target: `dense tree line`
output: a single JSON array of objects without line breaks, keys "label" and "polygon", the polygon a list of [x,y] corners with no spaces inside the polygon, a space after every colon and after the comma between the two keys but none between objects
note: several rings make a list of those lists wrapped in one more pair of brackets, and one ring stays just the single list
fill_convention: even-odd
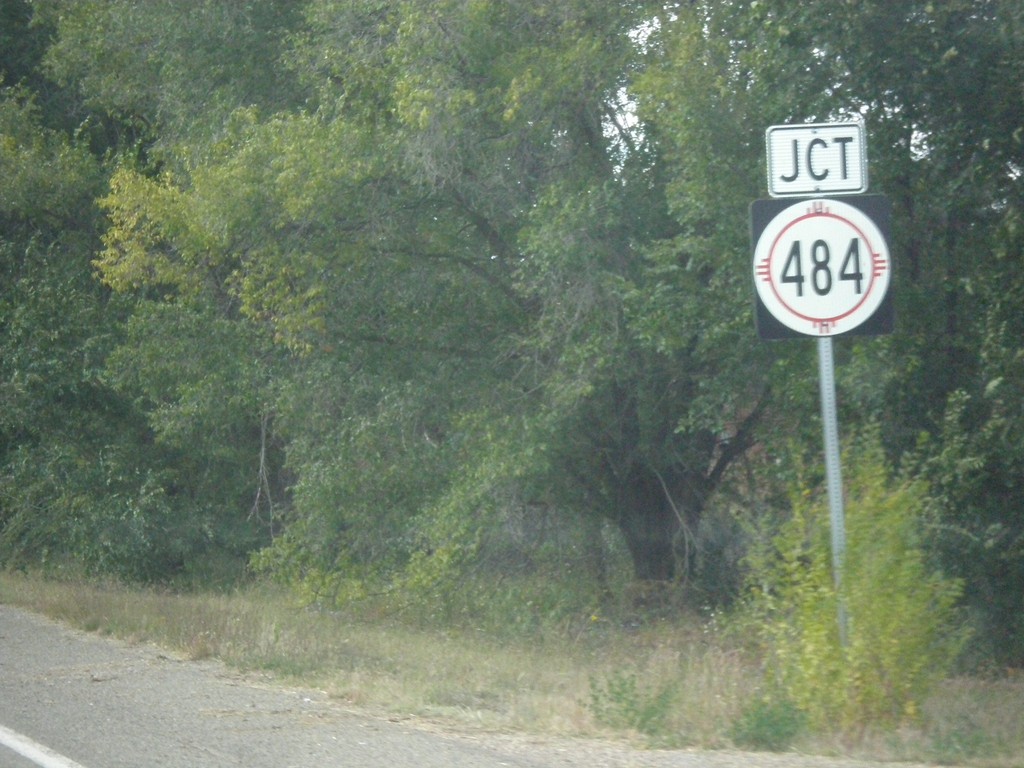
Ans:
[{"label": "dense tree line", "polygon": [[893,200],[896,332],[883,338],[837,340],[843,430],[877,427],[891,470],[926,482],[932,509],[928,551],[965,585],[964,602],[993,651],[1009,661],[1024,657],[1024,280],[1020,270],[1024,240],[1024,10],[1016,0],[865,0],[859,3],[720,2],[428,0],[193,0],[1,0],[0,9],[0,555],[7,566],[75,563],[91,571],[145,580],[211,572],[250,559],[326,600],[369,585],[431,585],[482,558],[509,515],[556,517],[584,530],[595,583],[605,581],[602,531],[615,531],[638,579],[677,583],[725,600],[733,583],[715,568],[725,549],[708,518],[727,505],[759,518],[784,513],[784,489],[820,455],[813,343],[762,343],[753,330],[747,206],[764,194],[764,128],[772,124],[863,118],[867,126],[872,189]]}]

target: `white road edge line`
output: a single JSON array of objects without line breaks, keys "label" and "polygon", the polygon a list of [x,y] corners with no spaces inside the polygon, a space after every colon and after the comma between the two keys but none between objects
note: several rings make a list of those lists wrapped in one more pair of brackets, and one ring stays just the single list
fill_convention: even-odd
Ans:
[{"label": "white road edge line", "polygon": [[82,765],[67,758],[39,743],[0,725],[0,745],[5,746],[22,756],[35,763],[42,768],[85,768]]}]

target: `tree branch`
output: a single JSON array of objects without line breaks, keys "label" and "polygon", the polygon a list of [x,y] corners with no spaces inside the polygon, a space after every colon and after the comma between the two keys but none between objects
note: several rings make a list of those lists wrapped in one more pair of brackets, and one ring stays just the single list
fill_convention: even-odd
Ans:
[{"label": "tree branch", "polygon": [[733,436],[721,443],[722,449],[713,467],[707,476],[709,487],[713,488],[717,486],[725,472],[733,462],[741,456],[751,447],[754,429],[766,410],[769,397],[769,390],[765,389],[755,407],[742,421]]}]

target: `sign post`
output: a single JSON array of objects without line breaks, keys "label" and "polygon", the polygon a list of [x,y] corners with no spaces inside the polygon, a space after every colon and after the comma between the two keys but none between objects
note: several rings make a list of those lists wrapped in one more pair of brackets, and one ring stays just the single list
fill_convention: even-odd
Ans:
[{"label": "sign post", "polygon": [[[834,370],[833,344],[831,335],[818,339],[820,393],[822,409],[827,488],[829,500],[833,574],[834,582],[838,593],[841,586],[841,576],[846,547],[843,493]],[[845,604],[840,595],[837,618],[840,642],[844,648],[848,642],[848,618]]]},{"label": "sign post", "polygon": [[[862,122],[773,126],[766,131],[768,187],[772,200],[756,200],[751,207],[751,234],[754,247],[753,272],[756,299],[755,316],[759,335],[767,340],[811,336],[818,338],[819,372],[834,581],[840,590],[845,549],[845,520],[834,371],[833,337],[837,335],[871,335],[892,332],[893,313],[889,290],[892,267],[888,245],[890,210],[887,198],[867,194],[866,142]],[[845,605],[840,598],[837,617],[841,644],[848,643],[848,621]]]}]

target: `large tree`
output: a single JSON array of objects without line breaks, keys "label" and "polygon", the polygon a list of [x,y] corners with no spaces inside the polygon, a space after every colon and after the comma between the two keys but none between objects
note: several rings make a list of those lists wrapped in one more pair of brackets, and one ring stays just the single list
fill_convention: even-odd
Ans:
[{"label": "large tree", "polygon": [[18,85],[0,93],[0,164],[5,182],[0,193],[0,242],[4,280],[0,293],[0,369],[4,399],[0,451],[0,547],[7,562],[71,560],[90,569],[132,578],[166,578],[205,559],[238,561],[266,540],[271,483],[264,470],[278,461],[259,391],[266,359],[254,353],[246,331],[199,307],[164,306],[151,295],[140,296],[138,305],[112,294],[95,279],[93,260],[102,246],[103,218],[98,204],[113,166],[124,162],[146,174],[156,173],[154,146],[163,160],[201,155],[232,108],[273,105],[283,90],[295,104],[297,89],[271,87],[277,48],[287,31],[284,6],[272,42],[265,35],[278,17],[268,3],[257,9],[209,3],[198,20],[175,4],[4,2],[2,75]]},{"label": "large tree", "polygon": [[[718,255],[696,250],[668,208],[655,135],[637,122],[631,86],[649,53],[639,38],[662,10],[658,3],[541,3],[331,2],[311,2],[289,61],[316,99],[317,110],[265,119],[238,113],[235,131],[208,162],[187,175],[150,180],[130,171],[118,175],[108,202],[114,224],[100,266],[108,283],[119,289],[164,285],[180,297],[210,290],[290,348],[303,379],[289,383],[281,422],[290,424],[292,465],[297,473],[295,524],[278,549],[315,557],[318,572],[378,552],[381,539],[406,557],[451,551],[438,545],[486,507],[511,498],[549,505],[570,514],[612,519],[622,532],[640,578],[668,579],[678,574],[679,543],[697,528],[710,495],[747,443],[764,389],[754,368],[735,369],[752,355],[742,283],[712,267]],[[680,310],[670,341],[661,333],[667,313]],[[725,247],[743,250],[743,223]]]}]

